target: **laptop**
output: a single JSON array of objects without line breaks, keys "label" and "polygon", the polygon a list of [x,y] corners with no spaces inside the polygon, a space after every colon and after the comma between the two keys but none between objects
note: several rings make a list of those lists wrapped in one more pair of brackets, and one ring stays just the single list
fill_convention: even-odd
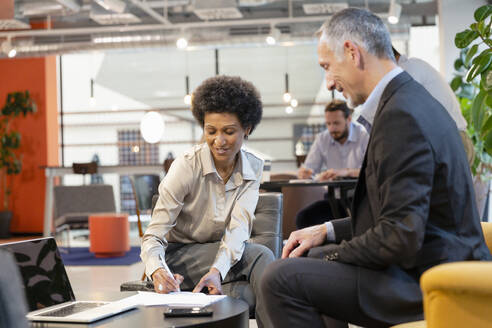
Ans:
[{"label": "laptop", "polygon": [[1,244],[0,248],[13,254],[21,273],[25,293],[29,311],[27,315],[28,320],[33,321],[90,323],[135,308],[135,304],[123,301],[109,302],[77,301],[74,294],[62,260],[54,238],[50,237],[25,241]]}]

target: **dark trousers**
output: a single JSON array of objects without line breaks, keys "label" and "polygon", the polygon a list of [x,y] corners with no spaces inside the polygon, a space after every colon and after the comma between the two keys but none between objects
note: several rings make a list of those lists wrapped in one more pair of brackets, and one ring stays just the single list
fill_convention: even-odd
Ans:
[{"label": "dark trousers", "polygon": [[263,303],[266,307],[268,315],[273,327],[307,327],[311,328],[334,327],[340,327],[336,321],[332,323],[323,323],[323,315],[342,322],[349,322],[356,325],[367,327],[386,327],[391,324],[375,320],[367,316],[360,308],[357,295],[358,267],[338,262],[319,259],[302,257],[303,258],[290,258],[273,262],[265,271],[261,282]]},{"label": "dark trousers", "polygon": [[335,217],[333,214],[332,208],[328,200],[325,199],[315,202],[306,207],[297,213],[296,218],[296,223],[297,229],[301,229],[312,226],[324,223],[324,222],[329,221],[335,218],[342,218],[347,216],[347,212],[339,201],[335,201],[336,205],[340,214],[338,217]]},{"label": "dark trousers", "polygon": [[[265,312],[265,308],[258,296],[260,293],[260,282],[263,272],[269,264],[273,262],[275,258],[271,250],[263,245],[252,243],[245,243],[245,247],[241,258],[230,270],[222,282],[223,293],[232,297],[239,298],[255,308],[258,327],[262,327],[269,328],[268,318]],[[166,253],[166,262],[172,271],[181,274],[185,279],[181,285],[181,289],[191,291],[199,281],[209,270],[214,261],[221,242],[214,242],[212,243],[193,243],[189,244],[169,243]],[[241,282],[247,282],[251,288],[249,293],[241,287]]]}]

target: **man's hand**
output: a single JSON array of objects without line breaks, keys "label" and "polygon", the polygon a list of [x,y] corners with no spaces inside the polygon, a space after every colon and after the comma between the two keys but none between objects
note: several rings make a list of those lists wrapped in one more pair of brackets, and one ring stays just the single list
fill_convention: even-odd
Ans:
[{"label": "man's hand", "polygon": [[350,169],[346,168],[344,169],[329,169],[321,173],[317,176],[317,180],[322,181],[328,181],[333,180],[338,178],[347,177],[358,178],[360,169]]},{"label": "man's hand", "polygon": [[322,245],[326,240],[326,236],[327,232],[325,223],[324,224],[314,226],[295,231],[291,233],[284,247],[283,246],[282,257],[283,259],[289,257],[298,257],[302,256],[305,252],[314,247]]},{"label": "man's hand", "polygon": [[155,271],[152,275],[152,279],[154,283],[154,288],[157,293],[162,293],[166,294],[173,291],[179,291],[180,284],[184,281],[184,277],[179,274],[174,274],[172,278],[169,273],[165,269],[161,267]]},{"label": "man's hand", "polygon": [[220,295],[222,294],[221,283],[220,273],[216,268],[212,267],[207,274],[204,275],[200,280],[193,290],[194,294],[201,291],[203,287],[207,287],[210,295]]},{"label": "man's hand", "polygon": [[325,171],[320,173],[317,178],[320,181],[328,181],[341,177],[347,176],[348,174],[348,169],[329,169]]},{"label": "man's hand", "polygon": [[302,165],[299,169],[298,174],[298,178],[301,179],[311,179],[313,174],[313,170],[308,168],[302,167]]}]

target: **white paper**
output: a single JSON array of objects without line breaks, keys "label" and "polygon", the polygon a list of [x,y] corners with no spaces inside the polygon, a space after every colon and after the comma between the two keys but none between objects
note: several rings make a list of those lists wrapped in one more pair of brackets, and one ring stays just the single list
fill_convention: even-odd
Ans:
[{"label": "white paper", "polygon": [[182,292],[175,292],[167,294],[161,294],[153,292],[147,292],[139,291],[138,293],[140,305],[149,306],[164,305],[176,307],[201,307],[209,305],[226,297],[226,295],[207,295],[202,293]]}]

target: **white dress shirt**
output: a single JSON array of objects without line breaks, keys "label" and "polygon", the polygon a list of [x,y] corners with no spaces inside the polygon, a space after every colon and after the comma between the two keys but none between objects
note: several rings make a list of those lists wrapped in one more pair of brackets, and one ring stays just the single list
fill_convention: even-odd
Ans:
[{"label": "white dress shirt", "polygon": [[153,212],[152,218],[143,238],[142,245],[141,257],[146,267],[146,273],[149,278],[154,271],[163,266],[159,257],[165,258],[164,253],[168,242],[189,243],[203,243],[220,241],[220,246],[212,266],[219,270],[222,278],[226,276],[229,270],[236,262],[240,260],[244,249],[244,242],[250,237],[258,195],[263,166],[263,160],[243,149],[239,152],[239,157],[231,177],[225,184],[215,168],[213,158],[208,145],[204,143],[196,146],[174,161],[168,173],[159,186],[159,198]]}]

